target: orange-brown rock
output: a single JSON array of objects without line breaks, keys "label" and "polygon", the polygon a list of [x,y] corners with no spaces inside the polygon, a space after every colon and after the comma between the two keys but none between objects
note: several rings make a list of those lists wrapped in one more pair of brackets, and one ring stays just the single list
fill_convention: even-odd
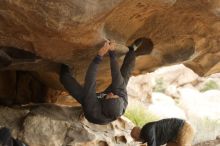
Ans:
[{"label": "orange-brown rock", "polygon": [[[183,63],[192,69],[200,75],[208,75],[214,73],[219,72],[220,66],[219,62],[220,60],[220,5],[219,0],[208,1],[206,0],[152,0],[95,0],[91,1],[87,0],[83,1],[79,0],[53,0],[43,1],[39,0],[31,1],[20,1],[2,0],[0,3],[0,47],[12,47],[30,52],[39,57],[31,62],[18,62],[14,61],[10,66],[1,70],[16,70],[35,71],[30,73],[47,87],[58,89],[63,89],[58,80],[59,63],[66,63],[72,67],[75,76],[82,84],[87,67],[101,45],[106,38],[115,40],[119,44],[116,51],[126,52],[126,48],[121,46],[126,46],[139,37],[146,37],[152,39],[154,46],[153,52],[149,55],[138,57],[136,67],[134,71],[135,74],[151,71],[158,67],[178,63]],[[109,84],[110,79],[108,58],[106,57],[100,66],[97,80],[98,87],[99,91]],[[11,95],[1,92],[0,95],[7,97]],[[7,83],[0,80],[0,85],[3,86]],[[11,84],[6,86],[14,86],[12,82]],[[15,77],[10,75],[12,79]]]}]

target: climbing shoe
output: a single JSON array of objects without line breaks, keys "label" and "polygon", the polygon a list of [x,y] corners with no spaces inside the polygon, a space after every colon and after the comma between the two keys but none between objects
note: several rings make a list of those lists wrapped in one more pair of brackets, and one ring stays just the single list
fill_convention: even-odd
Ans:
[{"label": "climbing shoe", "polygon": [[136,40],[128,47],[131,51],[131,49],[134,50],[137,56],[142,55],[146,55],[151,53],[153,49],[153,41],[152,43],[151,39],[144,38],[140,38]]}]

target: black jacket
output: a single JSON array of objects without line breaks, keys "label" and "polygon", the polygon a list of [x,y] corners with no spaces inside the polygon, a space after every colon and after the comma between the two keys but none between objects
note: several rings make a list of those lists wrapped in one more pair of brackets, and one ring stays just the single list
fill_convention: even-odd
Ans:
[{"label": "black jacket", "polygon": [[[110,62],[112,78],[112,83],[108,89],[108,91],[106,90],[101,93],[96,93],[95,89],[96,88],[91,86],[96,86],[96,78],[97,70],[98,66],[101,61],[100,56],[96,56],[90,65],[88,69],[86,74],[84,88],[84,92],[85,92],[82,105],[84,112],[85,116],[88,120],[89,121],[96,124],[107,124],[115,120],[123,114],[124,114],[125,110],[127,106],[127,98],[126,85],[125,85],[123,77],[121,75],[120,69],[116,60],[116,57],[114,52],[109,52],[110,58]],[[108,99],[100,98],[102,99],[97,98],[97,95],[103,94],[107,94],[109,92],[113,92],[114,94],[119,96],[119,98],[117,99]],[[92,89],[94,90],[89,90]]]},{"label": "black jacket", "polygon": [[[126,83],[125,85],[124,79],[121,74],[119,66],[117,62],[116,57],[114,52],[109,53],[110,57],[110,61],[112,80],[112,84],[104,91],[100,93],[96,93],[96,78],[98,66],[101,61],[102,61],[102,57],[101,57],[97,55],[90,64],[87,71],[83,88],[81,95],[81,104],[84,111],[84,114],[87,120],[93,123],[98,124],[107,124],[115,120],[124,113],[128,103],[127,98]],[[77,89],[71,88],[72,84],[70,80],[74,78],[70,74],[68,69],[63,69],[63,71],[61,67],[61,70],[60,79],[65,88],[69,91],[69,92],[74,98],[74,93],[79,92],[75,90]],[[105,94],[111,92],[120,97],[120,98],[114,99],[110,99],[104,100]],[[97,98],[99,97],[104,97],[102,98]]]},{"label": "black jacket", "polygon": [[143,141],[145,144],[147,141],[148,146],[160,146],[167,143],[167,142],[174,141],[176,140],[177,136],[177,135],[179,131],[182,127],[183,126],[185,121],[181,119],[173,118],[169,118],[171,119],[164,119],[159,121],[147,123],[146,126],[145,124],[141,130],[140,137]]}]

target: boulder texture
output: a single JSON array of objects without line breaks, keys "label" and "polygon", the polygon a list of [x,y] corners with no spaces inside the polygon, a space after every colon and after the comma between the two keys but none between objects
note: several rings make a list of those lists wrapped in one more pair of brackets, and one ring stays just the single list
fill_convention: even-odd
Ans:
[{"label": "boulder texture", "polygon": [[[98,125],[90,123],[83,116],[81,108],[77,107],[69,107],[63,106],[63,107],[52,104],[42,104],[40,105],[32,105],[20,107],[12,107],[0,106],[0,128],[5,127],[9,128],[11,130],[13,138],[18,139],[24,143],[30,146],[147,146],[147,144],[143,144],[136,142],[134,142],[130,135],[131,130],[134,125],[131,121],[124,117],[122,117],[115,121],[107,125]],[[220,141],[218,136],[215,141],[213,140],[196,144],[193,146],[217,146]]]},{"label": "boulder texture", "polygon": [[[24,96],[40,91],[42,95],[36,95],[36,97],[41,96],[50,88],[63,90],[63,88],[58,79],[59,65],[62,63],[68,64],[73,70],[74,75],[82,84],[83,82],[86,70],[93,57],[97,54],[97,51],[105,39],[114,39],[118,43],[116,50],[119,55],[127,51],[126,47],[136,39],[142,37],[150,38],[154,43],[154,48],[151,54],[138,57],[137,60],[134,74],[139,74],[151,71],[159,67],[172,64],[182,63],[193,70],[201,76],[209,75],[220,71],[220,38],[220,4],[219,0],[214,0],[210,1],[206,0],[103,0],[49,0],[45,1],[39,0],[29,1],[21,0],[17,1],[7,0],[0,0],[0,49],[6,49],[14,48],[33,54],[26,58],[18,53],[12,59],[12,63],[8,66],[1,68],[0,79],[0,97],[14,100],[18,93],[18,77],[17,72],[23,71],[31,77],[30,82],[36,86],[41,85],[36,91],[21,89]],[[103,62],[100,66],[97,81],[98,91],[104,88],[109,84],[110,78],[108,57],[105,57]],[[44,99],[30,100],[36,102],[44,102]],[[27,84],[20,84],[24,89],[30,86]],[[21,98],[18,103],[23,103]],[[121,63],[123,57],[119,57]],[[12,102],[9,100],[5,105]]]},{"label": "boulder texture", "polygon": [[0,107],[0,127],[8,127],[12,132],[13,137],[18,139],[31,146],[138,146],[138,143],[135,143],[130,136],[130,132],[134,125],[127,119],[123,117],[110,124],[101,126],[89,123],[82,114],[81,108],[60,107],[60,106],[44,104],[45,105],[34,105],[22,108],[18,108]]}]

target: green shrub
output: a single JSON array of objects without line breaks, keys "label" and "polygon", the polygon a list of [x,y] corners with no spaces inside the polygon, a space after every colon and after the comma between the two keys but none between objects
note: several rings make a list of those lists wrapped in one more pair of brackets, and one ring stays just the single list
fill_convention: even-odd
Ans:
[{"label": "green shrub", "polygon": [[204,91],[215,89],[219,89],[219,86],[215,81],[211,80],[207,82],[206,82],[202,88],[199,90],[202,92],[206,92]]},{"label": "green shrub", "polygon": [[129,107],[127,109],[125,113],[125,116],[129,119],[137,126],[141,127],[147,123],[150,122],[154,121],[159,120],[159,116],[158,118],[157,116],[153,114],[148,111],[147,110],[144,106],[145,105],[140,104],[136,104],[136,105]]},{"label": "green shrub", "polygon": [[160,92],[164,93],[166,88],[163,78],[161,77],[162,78],[157,78],[156,80],[156,84],[153,89],[154,92]]}]

